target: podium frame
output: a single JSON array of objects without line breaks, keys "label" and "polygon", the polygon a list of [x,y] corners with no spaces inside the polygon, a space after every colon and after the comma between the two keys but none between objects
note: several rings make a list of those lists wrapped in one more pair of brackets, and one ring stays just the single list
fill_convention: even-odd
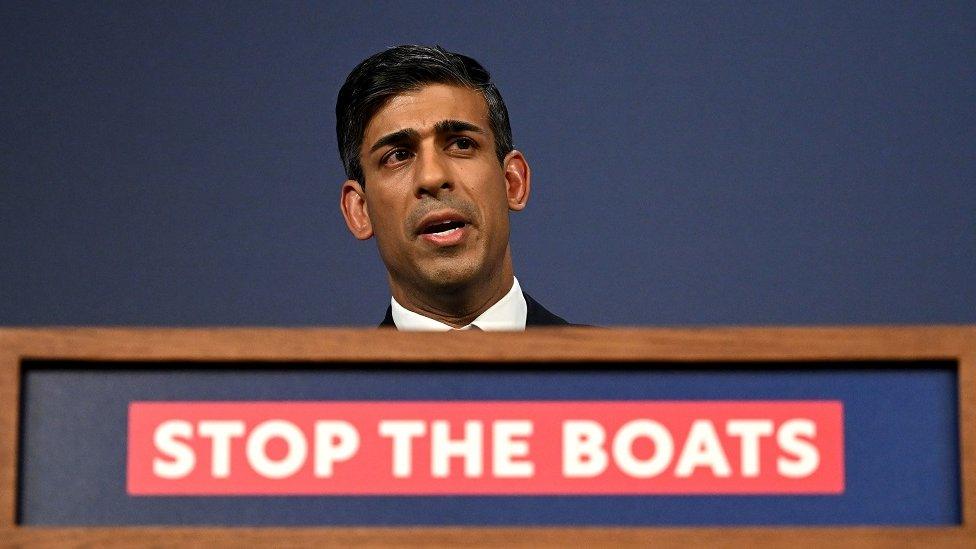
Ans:
[{"label": "podium frame", "polygon": [[[976,326],[907,326],[899,327],[791,327],[675,329],[645,328],[608,329],[590,328],[536,329],[526,333],[408,333],[378,329],[256,328],[0,328],[0,541],[17,545],[238,545],[395,546],[538,546],[542,545],[687,546],[692,545],[773,547],[843,545],[861,547],[890,546],[969,546],[976,538]],[[497,362],[648,361],[678,363],[728,362],[891,361],[953,360],[957,363],[961,525],[941,527],[824,526],[820,527],[388,527],[36,527],[16,524],[20,396],[23,360],[162,361],[260,361],[375,362]]]}]

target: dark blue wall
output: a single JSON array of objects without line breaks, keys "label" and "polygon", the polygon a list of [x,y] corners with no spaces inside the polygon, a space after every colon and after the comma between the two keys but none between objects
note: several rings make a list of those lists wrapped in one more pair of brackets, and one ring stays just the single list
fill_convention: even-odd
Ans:
[{"label": "dark blue wall", "polygon": [[385,274],[372,243],[358,243],[346,231],[336,206],[342,173],[335,149],[333,99],[347,72],[364,56],[397,43],[435,43],[472,55],[491,69],[512,113],[516,142],[535,170],[529,209],[514,217],[513,249],[521,285],[553,310],[574,321],[605,324],[976,323],[976,3],[745,2],[624,4],[383,2],[370,4],[202,2],[45,3],[7,1],[0,8],[0,324],[270,325],[377,324],[388,299]]}]

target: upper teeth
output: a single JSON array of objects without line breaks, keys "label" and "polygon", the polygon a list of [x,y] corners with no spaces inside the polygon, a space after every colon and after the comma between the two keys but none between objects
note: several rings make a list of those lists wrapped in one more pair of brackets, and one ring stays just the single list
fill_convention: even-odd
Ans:
[{"label": "upper teeth", "polygon": [[453,228],[447,229],[436,232],[432,234],[445,234],[450,233],[459,229],[459,227],[455,227]]}]

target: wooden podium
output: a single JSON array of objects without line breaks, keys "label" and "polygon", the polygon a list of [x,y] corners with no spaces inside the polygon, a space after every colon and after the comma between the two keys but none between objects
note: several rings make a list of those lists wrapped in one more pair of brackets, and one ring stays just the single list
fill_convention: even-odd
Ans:
[{"label": "wooden podium", "polygon": [[[976,326],[934,327],[703,328],[699,329],[538,329],[523,333],[404,333],[388,330],[321,329],[218,329],[80,328],[0,329],[0,544],[22,546],[71,545],[283,545],[348,546],[352,545],[407,546],[702,546],[763,546],[976,546]],[[586,363],[597,369],[602,362],[663,363],[691,366],[703,363],[737,364],[774,362],[783,364],[883,362],[896,369],[899,364],[923,361],[947,361],[954,365],[959,432],[945,435],[958,436],[960,525],[918,527],[854,526],[642,527],[282,527],[38,526],[18,523],[23,463],[19,447],[27,411],[23,401],[24,365],[33,361],[64,361],[80,368],[86,363],[233,363],[245,371],[252,365],[264,363],[341,363],[346,367],[382,361],[395,368],[398,363],[517,363],[544,364],[557,371],[560,364]]]}]

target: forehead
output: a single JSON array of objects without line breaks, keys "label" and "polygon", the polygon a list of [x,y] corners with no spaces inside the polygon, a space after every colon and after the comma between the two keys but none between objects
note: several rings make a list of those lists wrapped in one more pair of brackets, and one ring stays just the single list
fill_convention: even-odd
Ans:
[{"label": "forehead", "polygon": [[375,140],[389,133],[405,129],[415,129],[422,134],[427,130],[432,130],[435,124],[441,121],[450,119],[471,122],[489,131],[487,104],[482,94],[478,91],[463,87],[441,84],[432,84],[415,91],[407,92],[394,96],[375,114],[366,127],[363,144],[366,148]]}]

